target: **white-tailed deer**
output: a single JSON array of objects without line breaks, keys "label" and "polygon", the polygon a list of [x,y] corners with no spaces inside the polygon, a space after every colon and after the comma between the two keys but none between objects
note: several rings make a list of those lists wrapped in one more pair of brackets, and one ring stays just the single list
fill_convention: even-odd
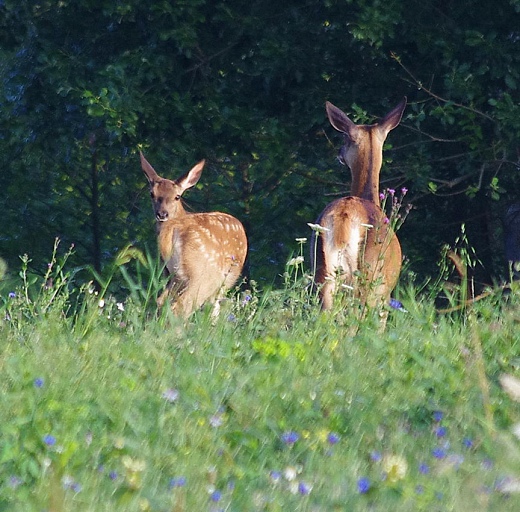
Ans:
[{"label": "white-tailed deer", "polygon": [[379,122],[371,125],[356,125],[341,110],[330,103],[326,103],[327,115],[332,126],[344,135],[344,144],[340,150],[339,161],[350,168],[352,176],[351,196],[338,199],[327,205],[316,222],[324,229],[319,233],[314,232],[311,247],[311,261],[323,309],[331,309],[338,284],[353,287],[356,295],[366,304],[373,306],[389,300],[391,292],[397,283],[401,266],[401,250],[399,242],[380,206],[379,185],[379,176],[382,163],[383,144],[389,132],[399,124],[406,104],[406,97]]},{"label": "white-tailed deer", "polygon": [[166,288],[156,301],[160,308],[171,294],[174,299],[172,310],[177,314],[186,317],[206,302],[216,300],[214,314],[218,313],[219,300],[227,290],[231,288],[240,276],[247,254],[247,238],[242,224],[233,216],[221,212],[199,213],[189,213],[184,209],[181,199],[182,194],[197,183],[201,175],[205,162],[201,161],[188,172],[174,181],[160,177],[141,152],[141,166],[148,180],[153,207],[157,223],[158,243],[160,254],[170,278]]}]

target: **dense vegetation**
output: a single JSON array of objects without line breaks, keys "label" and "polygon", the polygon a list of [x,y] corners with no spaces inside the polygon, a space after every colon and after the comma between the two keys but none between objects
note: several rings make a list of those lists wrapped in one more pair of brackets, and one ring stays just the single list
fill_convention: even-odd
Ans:
[{"label": "dense vegetation", "polygon": [[[520,488],[520,408],[520,382],[518,375],[520,290],[515,285],[506,300],[496,292],[472,305],[443,315],[434,311],[431,300],[417,300],[417,289],[401,290],[404,308],[392,310],[385,334],[371,313],[362,316],[354,303],[347,309],[322,314],[308,291],[300,262],[287,267],[286,284],[280,290],[260,294],[254,289],[230,297],[218,320],[212,322],[209,308],[195,314],[186,325],[166,312],[157,316],[148,279],[133,282],[134,297],[124,302],[98,294],[87,286],[78,290],[68,278],[62,257],[52,261],[46,279],[30,287],[22,285],[1,301],[0,422],[0,511],[188,512],[193,510],[224,511],[446,511],[517,511]],[[453,307],[461,296],[453,295]]]},{"label": "dense vegetation", "polygon": [[0,1],[0,177],[2,220],[0,255],[16,270],[19,256],[27,252],[40,273],[56,236],[75,245],[74,263],[103,271],[127,244],[153,248],[153,222],[137,155],[140,146],[160,173],[174,177],[204,157],[209,162],[199,186],[186,197],[194,210],[223,209],[243,220],[250,239],[250,276],[269,285],[283,272],[283,265],[292,251],[294,236],[308,236],[307,222],[313,222],[329,199],[348,192],[349,175],[335,160],[340,139],[326,121],[324,104],[327,99],[347,111],[356,122],[376,120],[406,95],[409,102],[402,125],[389,138],[381,186],[410,189],[406,200],[415,206],[401,234],[410,270],[422,279],[434,274],[442,245],[454,243],[462,223],[483,267],[478,279],[487,283],[505,276],[501,220],[505,206],[519,197],[518,144],[520,133],[519,1],[511,0],[497,2],[420,0],[364,1],[343,0],[274,2],[269,0],[239,1],[90,0],[22,2]]}]

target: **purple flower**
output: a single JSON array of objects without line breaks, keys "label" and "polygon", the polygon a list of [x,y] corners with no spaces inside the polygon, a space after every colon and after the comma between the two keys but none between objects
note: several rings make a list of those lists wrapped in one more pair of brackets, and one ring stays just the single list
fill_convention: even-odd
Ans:
[{"label": "purple flower", "polygon": [[9,292],[8,297],[11,298],[11,299],[16,297],[16,293],[14,292]]},{"label": "purple flower", "polygon": [[433,414],[433,418],[435,422],[440,422],[443,418],[444,415],[442,411],[434,411]]},{"label": "purple flower", "polygon": [[302,495],[307,495],[310,493],[311,489],[311,487],[304,482],[299,482],[298,487],[298,493]]},{"label": "purple flower", "polygon": [[171,388],[167,388],[162,394],[162,398],[171,403],[173,403],[178,399],[179,395],[179,391],[177,389]]},{"label": "purple flower", "polygon": [[394,196],[395,194],[395,189],[387,189],[387,191],[390,196]]},{"label": "purple flower", "polygon": [[384,220],[383,218],[383,222],[384,224],[388,224],[390,223],[390,219],[389,218],[385,216]]},{"label": "purple flower", "polygon": [[381,452],[377,451],[372,451],[370,455],[371,460],[375,462],[379,462],[382,460],[382,456]]},{"label": "purple flower", "polygon": [[54,446],[56,443],[56,438],[52,435],[48,434],[43,437],[43,442],[48,446]]},{"label": "purple flower", "polygon": [[235,322],[236,320],[236,316],[232,313],[228,315],[227,320],[229,322]]},{"label": "purple flower", "polygon": [[298,433],[297,433],[293,431],[289,431],[287,432],[286,432],[281,435],[281,439],[285,444],[292,445],[298,441],[299,437]]},{"label": "purple flower", "polygon": [[424,492],[424,486],[422,485],[417,485],[415,489],[416,494],[423,494]]},{"label": "purple flower", "polygon": [[180,477],[172,478],[169,483],[169,487],[170,489],[178,487],[182,487],[186,485],[186,478],[182,476]]},{"label": "purple flower", "polygon": [[110,479],[111,480],[113,481],[117,479],[118,475],[116,471],[110,471],[109,475],[108,475]]},{"label": "purple flower", "polygon": [[425,463],[421,463],[418,468],[418,469],[421,474],[428,474],[430,470],[429,466],[426,464]]},{"label": "purple flower", "polygon": [[358,492],[362,494],[366,494],[369,491],[370,487],[370,483],[369,479],[365,477],[360,477],[357,482],[357,486]]},{"label": "purple flower", "polygon": [[280,471],[271,470],[269,474],[269,477],[272,483],[278,483],[281,479],[282,475]]},{"label": "purple flower", "polygon": [[214,502],[218,502],[221,500],[222,496],[222,495],[221,491],[217,490],[216,490],[212,492],[210,496],[210,500]]},{"label": "purple flower", "polygon": [[399,300],[392,298],[391,298],[389,302],[389,306],[392,308],[402,312],[405,312],[406,314],[407,310],[403,307],[402,301],[401,303]]},{"label": "purple flower", "polygon": [[406,187],[402,187],[401,192],[403,196],[407,194],[406,193],[408,192],[408,190]]},{"label": "purple flower", "polygon": [[43,387],[44,383],[44,382],[43,378],[37,377],[39,378],[34,379],[34,385],[36,388],[40,388]]},{"label": "purple flower", "polygon": [[381,201],[385,199],[385,195],[384,193],[380,193],[379,196],[379,197]]},{"label": "purple flower", "polygon": [[332,445],[337,444],[340,440],[340,436],[337,434],[332,432],[328,434],[327,439],[328,443]]},{"label": "purple flower", "polygon": [[473,441],[469,438],[467,437],[463,439],[463,446],[469,449],[473,447]]},{"label": "purple flower", "polygon": [[445,427],[437,427],[434,431],[436,436],[439,437],[444,437],[447,433],[447,428]]},{"label": "purple flower", "polygon": [[446,455],[446,453],[444,449],[440,447],[437,447],[432,450],[432,454],[435,458],[439,459],[443,459]]}]

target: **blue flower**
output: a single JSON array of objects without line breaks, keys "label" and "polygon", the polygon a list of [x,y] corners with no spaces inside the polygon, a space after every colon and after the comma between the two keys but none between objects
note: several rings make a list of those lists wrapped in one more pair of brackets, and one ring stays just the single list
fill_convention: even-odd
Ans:
[{"label": "blue flower", "polygon": [[329,433],[327,437],[327,441],[332,445],[337,444],[340,440],[340,436],[337,434],[332,432],[330,433]]},{"label": "blue flower", "polygon": [[117,479],[118,475],[116,471],[110,471],[108,477],[109,475],[110,480],[114,481],[115,480]]},{"label": "blue flower", "polygon": [[212,492],[210,496],[210,500],[214,502],[219,502],[221,499],[222,495],[221,491],[217,490],[216,490]]},{"label": "blue flower", "polygon": [[48,434],[43,437],[43,442],[48,446],[54,446],[56,443],[56,438],[52,435]]},{"label": "blue flower", "polygon": [[370,455],[371,460],[375,462],[379,462],[382,460],[382,456],[381,452],[377,451],[372,451]]},{"label": "blue flower", "polygon": [[420,473],[423,474],[428,474],[430,470],[429,466],[427,464],[423,463],[421,463],[418,468]]},{"label": "blue flower", "polygon": [[9,292],[9,294],[8,295],[10,299],[11,297],[11,299],[16,297],[16,293],[14,292]]},{"label": "blue flower", "polygon": [[469,438],[467,437],[463,439],[463,443],[464,447],[468,448],[468,449],[473,447],[473,441]]},{"label": "blue flower", "polygon": [[298,487],[298,493],[302,495],[307,495],[310,493],[311,489],[311,487],[304,482],[299,482]]},{"label": "blue flower", "polygon": [[406,314],[407,310],[403,307],[403,305],[399,300],[392,298],[391,298],[389,302],[389,306],[392,308],[402,312],[405,312]]},{"label": "blue flower", "polygon": [[444,415],[442,411],[434,411],[433,414],[433,418],[435,422],[440,422],[443,418]]},{"label": "blue flower", "polygon": [[357,486],[358,492],[362,494],[366,494],[369,490],[371,485],[369,479],[365,477],[360,477],[357,483]]},{"label": "blue flower", "polygon": [[169,487],[170,489],[178,487],[184,487],[186,484],[186,478],[182,476],[180,477],[172,478],[169,483]]},{"label": "blue flower", "polygon": [[439,427],[434,430],[434,431],[437,437],[443,437],[446,435],[447,431],[446,427]]},{"label": "blue flower", "polygon": [[435,458],[439,459],[443,459],[446,455],[446,453],[444,449],[440,447],[437,447],[432,450],[432,454]]},{"label": "blue flower", "polygon": [[37,377],[39,378],[34,379],[34,385],[36,388],[40,388],[43,387],[44,383],[44,382],[43,378]]},{"label": "blue flower", "polygon": [[299,437],[299,436],[296,432],[292,431],[287,431],[289,432],[286,432],[281,435],[281,439],[285,444],[292,445],[298,441]]}]

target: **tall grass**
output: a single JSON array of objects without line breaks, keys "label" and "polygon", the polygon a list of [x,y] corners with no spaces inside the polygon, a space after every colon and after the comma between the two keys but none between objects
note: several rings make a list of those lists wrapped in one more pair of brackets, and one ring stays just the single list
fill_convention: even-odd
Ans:
[{"label": "tall grass", "polygon": [[24,259],[17,288],[4,289],[1,296],[0,422],[0,510],[19,511],[256,511],[422,511],[516,511],[520,483],[519,406],[499,385],[499,375],[520,376],[519,290],[514,285],[506,301],[498,290],[480,301],[447,314],[438,314],[427,292],[419,295],[413,285],[398,290],[405,311],[391,311],[385,333],[380,333],[377,314],[361,316],[354,311],[320,312],[299,256],[288,264],[284,289],[237,291],[228,298],[217,321],[206,307],[185,322],[154,307],[153,300],[161,286],[160,267],[155,260],[128,247],[107,275],[97,276],[98,288],[66,272],[66,259],[56,246],[47,274],[38,280],[30,276]]}]

